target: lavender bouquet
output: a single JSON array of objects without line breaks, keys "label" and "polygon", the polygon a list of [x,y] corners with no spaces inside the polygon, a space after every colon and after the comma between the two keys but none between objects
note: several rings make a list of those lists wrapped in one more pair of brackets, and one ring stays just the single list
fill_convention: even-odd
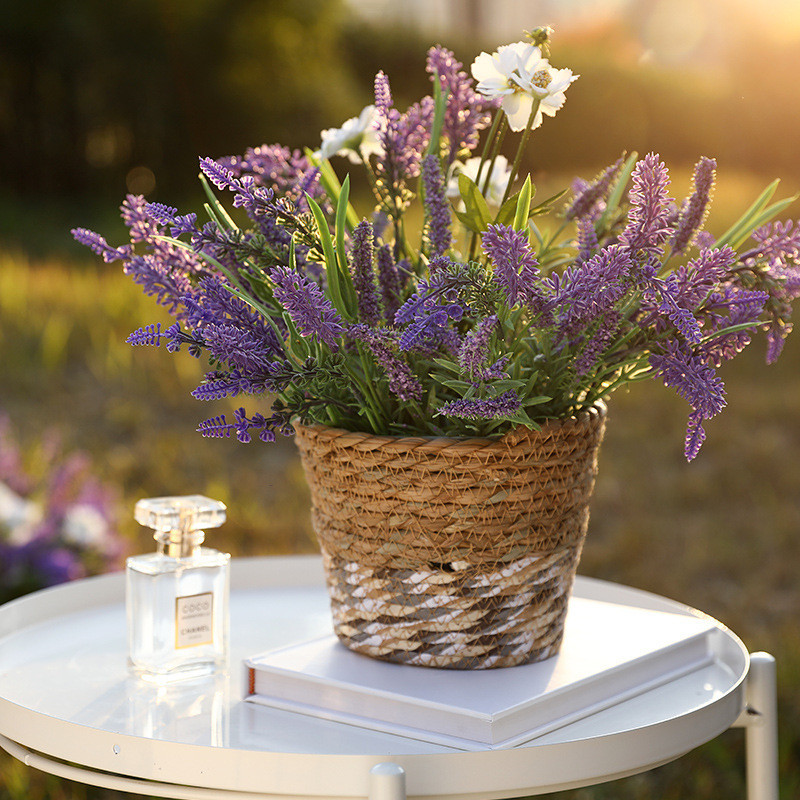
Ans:
[{"label": "lavender bouquet", "polygon": [[[791,302],[800,295],[800,227],[772,222],[795,198],[772,203],[777,181],[766,189],[727,232],[717,238],[702,230],[713,191],[716,162],[704,157],[696,164],[691,195],[678,204],[671,198],[669,173],[657,155],[624,154],[592,181],[578,180],[566,191],[537,203],[532,178],[519,176],[522,156],[535,129],[563,107],[574,73],[550,64],[550,29],[536,29],[523,40],[477,56],[469,76],[448,49],[433,46],[426,61],[433,92],[402,112],[395,108],[386,74],[375,76],[375,102],[338,129],[324,130],[319,150],[299,152],[276,145],[251,148],[243,156],[199,160],[208,220],[130,195],[121,206],[131,242],[115,248],[95,233],[79,228],[72,234],[108,262],[121,260],[127,273],[176,317],[175,325],[147,325],[128,337],[133,345],[160,345],[209,358],[210,370],[192,394],[201,401],[243,395],[262,395],[261,411],[214,417],[198,425],[203,436],[273,441],[277,432],[291,435],[293,419],[381,435],[490,436],[572,414],[603,400],[622,384],[656,377],[690,404],[684,454],[693,460],[706,436],[702,424],[727,404],[717,367],[740,352],[759,329],[767,335],[767,362],[775,361],[790,330]],[[366,173],[375,202],[363,218],[349,202],[349,175],[341,181],[329,160],[338,155]],[[511,163],[501,152],[509,132],[520,135]],[[416,232],[408,222],[413,203],[421,204],[424,223]],[[234,212],[228,212],[214,190],[231,195]]]},{"label": "lavender bouquet", "polygon": [[120,566],[125,548],[117,532],[113,493],[93,476],[88,458],[80,453],[63,454],[56,436],[48,434],[38,443],[31,457],[32,466],[25,464],[7,418],[0,416],[0,604],[27,593],[79,578],[102,573]]}]

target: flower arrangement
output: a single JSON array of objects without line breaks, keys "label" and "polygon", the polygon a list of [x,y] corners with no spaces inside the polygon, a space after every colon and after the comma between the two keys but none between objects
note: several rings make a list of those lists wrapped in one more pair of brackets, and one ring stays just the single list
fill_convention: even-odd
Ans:
[{"label": "flower arrangement", "polygon": [[[301,152],[276,145],[251,148],[241,157],[199,160],[209,221],[130,195],[121,206],[131,242],[116,248],[85,228],[72,234],[108,262],[121,260],[127,273],[177,318],[173,326],[148,325],[129,336],[131,345],[160,345],[208,357],[211,369],[192,394],[201,401],[240,395],[271,395],[270,411],[213,417],[198,426],[203,436],[273,441],[276,433],[291,434],[293,419],[377,434],[421,436],[493,436],[592,407],[626,383],[655,377],[690,404],[684,454],[693,460],[705,439],[703,423],[727,404],[717,367],[743,350],[757,330],[767,333],[767,362],[774,362],[790,329],[791,302],[800,296],[800,227],[772,222],[795,198],[773,202],[776,180],[726,233],[716,238],[702,229],[713,193],[716,162],[702,157],[695,167],[691,194],[678,204],[670,196],[669,172],[657,155],[624,154],[592,181],[577,180],[568,191],[536,203],[531,178],[519,176],[521,158],[534,131],[562,108],[575,74],[550,65],[550,30],[541,27],[519,42],[477,56],[469,76],[448,49],[433,46],[426,61],[433,92],[402,112],[394,106],[388,77],[380,71],[375,79],[375,102],[340,128],[323,131],[320,149]],[[351,206],[349,175],[341,180],[330,163],[338,155],[364,170],[376,202],[364,219]],[[242,226],[223,206],[213,189],[229,194],[249,221]],[[511,164],[500,151],[509,132],[521,135]],[[416,200],[425,219],[420,232],[412,230],[408,212]]]},{"label": "flower arrangement", "polygon": [[23,459],[7,418],[0,416],[0,604],[29,592],[114,569],[120,565],[125,548],[116,528],[113,493],[93,476],[88,458],[80,453],[63,454],[55,435],[47,434],[38,444],[28,466]]}]

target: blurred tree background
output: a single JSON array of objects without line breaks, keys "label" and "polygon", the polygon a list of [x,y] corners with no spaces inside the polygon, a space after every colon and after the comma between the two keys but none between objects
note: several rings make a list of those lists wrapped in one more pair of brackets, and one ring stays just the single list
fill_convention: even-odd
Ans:
[{"label": "blurred tree background", "polygon": [[[232,400],[203,406],[187,395],[202,375],[202,364],[152,349],[131,349],[123,340],[133,328],[168,318],[124,276],[71,241],[70,227],[93,227],[115,244],[124,239],[116,208],[128,191],[186,210],[198,210],[197,157],[230,155],[262,143],[317,147],[322,128],[337,127],[371,101],[373,76],[381,68],[389,75],[398,108],[430,91],[423,60],[428,46],[439,40],[468,65],[479,51],[518,39],[523,29],[549,23],[556,28],[552,63],[581,73],[557,119],[537,130],[525,165],[546,198],[578,175],[588,178],[624,151],[658,152],[673,170],[676,197],[687,190],[692,166],[702,154],[718,158],[720,179],[708,228],[719,234],[775,176],[783,178],[781,197],[800,190],[800,90],[794,78],[800,68],[800,5],[794,0],[763,0],[757,9],[741,0],[409,0],[404,3],[357,0],[30,0],[4,4],[0,36],[0,412],[7,414],[25,444],[55,426],[68,446],[85,449],[120,492],[121,527],[136,551],[150,546],[130,517],[133,501],[144,495],[202,492],[228,502],[231,516],[217,541],[237,555],[315,551],[304,480],[290,439],[266,447],[200,439],[193,429],[199,420],[231,410]],[[798,632],[800,540],[800,342],[791,339],[777,367],[765,368],[761,341],[722,371],[731,407],[708,426],[709,439],[696,463],[683,463],[681,441],[686,405],[660,386],[641,385],[614,398],[581,572],[649,589],[699,607],[731,626],[751,647],[776,653],[780,672],[782,798],[800,796],[800,636]],[[645,775],[564,795],[572,800],[744,797],[742,733],[733,731],[677,762]],[[0,800],[98,797],[104,793],[38,775],[19,763],[0,763]],[[347,161],[333,162],[343,176]]]}]

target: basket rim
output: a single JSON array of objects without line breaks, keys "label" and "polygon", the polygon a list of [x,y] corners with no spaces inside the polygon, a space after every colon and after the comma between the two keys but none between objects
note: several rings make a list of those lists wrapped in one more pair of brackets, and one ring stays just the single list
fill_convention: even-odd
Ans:
[{"label": "basket rim", "polygon": [[498,437],[461,437],[427,436],[423,435],[409,436],[386,434],[375,434],[370,432],[342,429],[320,423],[308,425],[292,421],[295,432],[299,430],[307,431],[318,436],[335,437],[341,439],[352,437],[360,442],[377,440],[382,442],[435,443],[445,446],[449,443],[455,443],[487,446],[507,442],[512,444],[527,436],[538,436],[547,433],[549,429],[560,428],[569,423],[580,423],[585,419],[601,421],[607,417],[607,404],[599,399],[595,404],[583,409],[575,414],[546,420],[536,429],[519,426]]}]

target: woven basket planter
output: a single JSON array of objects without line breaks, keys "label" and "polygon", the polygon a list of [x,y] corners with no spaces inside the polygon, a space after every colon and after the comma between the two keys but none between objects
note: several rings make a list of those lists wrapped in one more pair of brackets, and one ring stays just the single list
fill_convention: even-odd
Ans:
[{"label": "woven basket planter", "polygon": [[459,669],[479,669],[519,665],[548,658],[559,650],[569,597],[588,524],[590,499],[597,470],[597,455],[604,431],[605,406],[599,406],[575,417],[547,422],[538,432],[520,428],[500,439],[374,436],[320,426],[296,426],[296,438],[312,497],[312,521],[323,555],[336,635],[349,649],[376,658],[413,665]]}]

